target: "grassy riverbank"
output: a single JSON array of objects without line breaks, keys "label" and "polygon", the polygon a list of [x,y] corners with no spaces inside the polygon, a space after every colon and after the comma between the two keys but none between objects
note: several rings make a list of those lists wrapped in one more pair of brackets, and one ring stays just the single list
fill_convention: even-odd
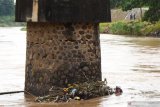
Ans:
[{"label": "grassy riverbank", "polygon": [[20,26],[24,26],[25,24],[26,23],[21,23],[15,22],[15,17],[13,16],[0,16],[0,27],[9,27]]},{"label": "grassy riverbank", "polygon": [[160,36],[160,21],[154,24],[152,23],[147,22],[133,21],[117,21],[119,22],[105,23],[101,23],[100,26],[100,32],[103,33],[107,33],[120,35],[124,35],[139,36]]}]

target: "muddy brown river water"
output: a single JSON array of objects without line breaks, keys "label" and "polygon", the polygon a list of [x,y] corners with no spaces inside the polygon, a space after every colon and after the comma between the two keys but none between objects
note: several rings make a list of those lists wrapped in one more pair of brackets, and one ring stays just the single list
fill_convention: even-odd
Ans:
[{"label": "muddy brown river water", "polygon": [[[0,95],[0,106],[31,107],[65,107],[120,107],[130,107],[131,102],[138,101],[152,102],[156,102],[160,101],[160,38],[146,38],[144,37],[140,38],[128,37],[112,35],[105,34],[101,34],[102,72],[103,78],[107,78],[109,85],[114,88],[116,86],[121,86],[124,92],[121,96],[117,96],[113,95],[94,99],[90,100],[68,103],[56,104],[51,103],[47,104],[43,103],[44,104],[33,103],[33,97],[28,95],[24,95],[24,93],[15,94],[7,95]],[[20,28],[16,27],[10,28],[0,28],[0,92],[19,91],[23,90],[24,88],[25,61],[26,33],[25,31],[20,31]],[[136,107],[143,107],[141,106],[133,106]],[[152,106],[155,107],[160,107],[158,106]]]}]

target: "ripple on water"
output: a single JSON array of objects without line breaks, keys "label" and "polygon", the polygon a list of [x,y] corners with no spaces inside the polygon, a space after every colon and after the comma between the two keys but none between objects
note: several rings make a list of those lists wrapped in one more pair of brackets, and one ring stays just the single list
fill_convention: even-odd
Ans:
[{"label": "ripple on water", "polygon": [[[159,79],[160,75],[159,71],[160,69],[160,39],[156,38],[135,38],[127,37],[112,35],[101,35],[101,39],[102,69],[103,79],[105,76],[108,80],[108,84],[114,87],[117,85],[121,87],[124,91],[123,95],[118,97],[113,95],[114,96],[109,96],[95,99],[87,101],[81,101],[77,103],[61,104],[57,104],[54,106],[60,107],[82,107],[80,106],[87,107],[127,107],[128,101],[141,101],[160,100],[159,94],[160,92],[160,83]],[[23,89],[24,85],[25,56],[26,40],[26,32],[20,31],[20,28],[0,28],[0,77],[1,75],[0,81],[4,81],[0,83],[1,89],[0,91],[11,91],[14,89]],[[27,107],[28,106],[37,106],[49,107],[54,105],[51,104],[42,104],[40,105],[32,102],[33,98],[30,96],[25,98],[24,94],[15,94],[13,95],[0,96],[0,105],[11,105]],[[8,44],[9,41],[9,46]]]}]

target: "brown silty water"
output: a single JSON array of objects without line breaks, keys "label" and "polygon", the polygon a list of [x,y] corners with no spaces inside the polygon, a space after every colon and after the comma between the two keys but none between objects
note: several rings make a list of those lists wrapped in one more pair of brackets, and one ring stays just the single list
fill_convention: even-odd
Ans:
[{"label": "brown silty water", "polygon": [[[82,107],[80,106],[89,107],[127,107],[130,101],[160,101],[160,85],[159,87],[160,81],[159,82],[160,74],[160,38],[144,38],[146,37],[140,38],[128,37],[112,35],[101,34],[101,40],[102,70],[102,74],[103,78],[107,78],[108,82],[108,85],[114,88],[116,85],[121,86],[124,92],[121,96],[117,96],[113,95],[84,101],[56,104],[51,103],[47,104],[44,103],[40,104],[34,102],[34,96],[25,95],[22,93],[17,94],[5,95],[0,96],[0,106],[33,107],[39,106],[42,107],[65,107],[63,106],[70,107]],[[0,28],[0,88],[0,92],[24,90],[24,85],[25,63],[26,39],[26,31],[20,31],[20,28]]]}]

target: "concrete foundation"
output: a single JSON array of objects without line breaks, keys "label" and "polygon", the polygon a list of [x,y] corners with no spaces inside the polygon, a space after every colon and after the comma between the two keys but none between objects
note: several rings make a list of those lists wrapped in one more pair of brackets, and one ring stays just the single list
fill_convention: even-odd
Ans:
[{"label": "concrete foundation", "polygon": [[75,83],[84,82],[90,80],[96,81],[101,79],[101,65],[100,44],[98,28],[98,24],[88,23],[75,23],[73,24],[69,23],[65,24],[47,23],[37,23],[27,22],[27,41],[26,64],[25,86],[25,90],[33,94],[38,96],[45,95],[49,93],[49,89],[53,86],[64,87],[70,83]]}]

